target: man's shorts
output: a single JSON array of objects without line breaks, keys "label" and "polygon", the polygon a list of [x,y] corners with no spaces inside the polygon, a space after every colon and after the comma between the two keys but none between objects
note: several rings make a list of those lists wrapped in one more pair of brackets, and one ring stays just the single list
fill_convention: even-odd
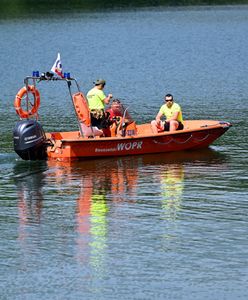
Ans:
[{"label": "man's shorts", "polygon": [[[166,122],[160,121],[160,124],[158,125],[157,126],[159,132],[166,131],[170,131],[170,123],[165,121]],[[179,125],[177,129],[177,130],[181,130],[185,127],[184,126],[181,122],[177,122],[179,123]]]}]

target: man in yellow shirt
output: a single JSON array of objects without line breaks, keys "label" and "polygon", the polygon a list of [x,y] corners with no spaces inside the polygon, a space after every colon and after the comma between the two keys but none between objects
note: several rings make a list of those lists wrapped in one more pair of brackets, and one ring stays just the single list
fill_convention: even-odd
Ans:
[{"label": "man in yellow shirt", "polygon": [[[184,128],[183,124],[183,120],[181,108],[178,104],[174,102],[173,96],[171,94],[167,94],[165,97],[165,104],[162,105],[156,117],[156,119],[151,122],[151,125],[153,133],[157,133],[163,131],[173,131],[180,130]],[[166,117],[166,121],[162,123],[161,119],[162,115]]]},{"label": "man in yellow shirt", "polygon": [[104,87],[105,87],[106,81],[102,79],[99,79],[94,82],[94,87],[87,93],[87,97],[90,111],[91,115],[91,125],[93,126],[97,126],[100,130],[100,128],[104,128],[104,124],[105,115],[104,110],[105,104],[109,104],[111,97],[112,99],[112,94],[108,94],[108,96],[105,95],[103,91]]}]

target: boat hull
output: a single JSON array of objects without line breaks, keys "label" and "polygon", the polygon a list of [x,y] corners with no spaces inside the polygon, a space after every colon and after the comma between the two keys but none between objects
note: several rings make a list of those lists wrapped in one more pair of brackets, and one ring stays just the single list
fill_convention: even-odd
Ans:
[{"label": "boat hull", "polygon": [[173,132],[174,133],[169,132],[157,134],[148,134],[126,137],[91,138],[63,138],[55,140],[54,146],[47,149],[48,159],[63,160],[70,160],[90,158],[116,156],[137,155],[141,154],[169,152],[203,148],[207,147],[222,135],[230,128],[231,124],[219,122],[216,125],[210,124],[200,127],[194,129],[190,128],[184,130]]}]

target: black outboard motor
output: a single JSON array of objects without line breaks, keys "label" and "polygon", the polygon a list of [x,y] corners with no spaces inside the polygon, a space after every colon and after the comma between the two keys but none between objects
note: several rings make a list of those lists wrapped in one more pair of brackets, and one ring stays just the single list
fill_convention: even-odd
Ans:
[{"label": "black outboard motor", "polygon": [[40,123],[35,120],[26,119],[21,121],[17,122],[13,132],[14,150],[23,160],[43,160],[47,158],[46,150],[47,144],[45,133]]}]

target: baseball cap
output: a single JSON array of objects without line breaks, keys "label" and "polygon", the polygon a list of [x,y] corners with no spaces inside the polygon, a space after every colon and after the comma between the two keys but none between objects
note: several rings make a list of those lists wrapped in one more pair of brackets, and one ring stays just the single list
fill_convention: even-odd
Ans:
[{"label": "baseball cap", "polygon": [[93,84],[98,85],[102,84],[105,85],[106,83],[106,81],[102,79],[97,79],[97,80],[93,82]]}]

